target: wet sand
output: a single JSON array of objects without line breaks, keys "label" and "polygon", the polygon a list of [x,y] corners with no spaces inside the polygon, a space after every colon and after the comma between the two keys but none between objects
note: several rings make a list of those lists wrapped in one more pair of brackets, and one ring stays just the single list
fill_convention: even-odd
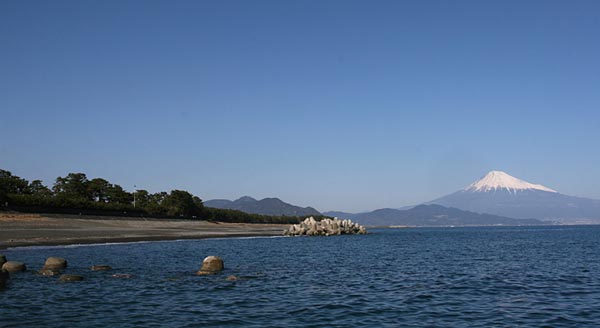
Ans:
[{"label": "wet sand", "polygon": [[150,219],[122,217],[108,217],[65,215],[24,214],[0,213],[0,249],[22,246],[87,244],[96,243],[148,241],[232,237],[259,236],[279,236],[288,225],[266,224],[220,223],[201,221]]}]

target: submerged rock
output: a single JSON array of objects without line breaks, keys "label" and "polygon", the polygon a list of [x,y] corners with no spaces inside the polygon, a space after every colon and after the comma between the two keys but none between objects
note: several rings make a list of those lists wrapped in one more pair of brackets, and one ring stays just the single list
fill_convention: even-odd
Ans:
[{"label": "submerged rock", "polygon": [[38,271],[38,274],[45,276],[54,276],[60,274],[60,271],[55,269],[51,269],[43,268],[42,269]]},{"label": "submerged rock", "polygon": [[239,277],[232,275],[229,276],[225,279],[228,281],[238,281],[239,279]]},{"label": "submerged rock", "polygon": [[10,272],[21,272],[26,271],[26,266],[24,263],[15,261],[8,261],[3,264],[1,269]]},{"label": "submerged rock", "polygon": [[201,268],[197,273],[197,275],[205,275],[218,273],[224,269],[224,263],[222,259],[220,257],[216,256],[208,256],[203,260]]},{"label": "submerged rock", "polygon": [[85,280],[83,276],[67,274],[64,274],[59,277],[59,281],[64,282],[73,282]]},{"label": "submerged rock", "polygon": [[286,230],[284,231],[284,235],[289,236],[297,236],[301,235],[316,236],[326,236],[348,234],[366,234],[367,230],[362,226],[349,220],[339,220],[338,218],[330,219],[324,219],[320,221],[316,221],[312,216],[299,223],[291,226]]},{"label": "submerged rock", "polygon": [[107,265],[95,265],[91,267],[92,272],[93,271],[105,271],[112,270],[112,267]]},{"label": "submerged rock", "polygon": [[44,265],[43,269],[55,270],[59,270],[67,268],[67,262],[64,258],[56,257],[48,257]]}]

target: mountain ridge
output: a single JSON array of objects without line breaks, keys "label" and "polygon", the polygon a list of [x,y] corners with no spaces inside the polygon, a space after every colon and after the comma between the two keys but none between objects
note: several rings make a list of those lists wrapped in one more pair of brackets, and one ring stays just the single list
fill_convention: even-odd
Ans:
[{"label": "mountain ridge", "polygon": [[283,201],[278,198],[272,197],[259,200],[253,198],[249,196],[243,196],[233,201],[225,199],[217,199],[205,201],[203,206],[216,208],[237,210],[248,213],[254,214],[271,215],[294,216],[300,216],[321,215],[321,213],[312,207],[302,207],[290,204]]},{"label": "mountain ridge", "polygon": [[[342,218],[348,218],[354,220],[363,225],[378,226],[484,226],[507,225],[544,225],[552,223],[534,219],[517,219],[484,213],[477,213],[435,204],[422,204],[405,210],[401,210],[390,208],[384,208],[365,213],[353,214],[349,217],[345,216]],[[326,215],[332,212],[325,212]]]}]

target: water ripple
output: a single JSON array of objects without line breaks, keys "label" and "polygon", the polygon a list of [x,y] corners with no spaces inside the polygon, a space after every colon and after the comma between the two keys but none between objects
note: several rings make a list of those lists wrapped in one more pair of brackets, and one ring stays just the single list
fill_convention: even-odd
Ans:
[{"label": "water ripple", "polygon": [[[23,248],[3,251],[8,258],[26,262],[33,271],[12,275],[8,288],[0,292],[0,326],[31,327],[39,326],[60,327],[196,327],[200,326],[279,327],[369,327],[373,326],[532,327],[596,327],[600,322],[600,241],[597,237],[600,227],[563,227],[515,228],[398,229],[377,230],[371,235],[321,238],[226,239],[50,248]],[[48,256],[61,256],[69,259],[68,273],[85,275],[85,280],[79,283],[59,283],[56,277],[41,277],[34,272]],[[194,276],[203,258],[209,255],[218,255],[226,259],[226,269],[222,274],[210,276]],[[115,269],[110,272],[91,272],[88,267],[95,264],[109,264]],[[132,274],[132,279],[113,279],[113,273]],[[240,277],[238,281],[226,281],[228,274]]]}]

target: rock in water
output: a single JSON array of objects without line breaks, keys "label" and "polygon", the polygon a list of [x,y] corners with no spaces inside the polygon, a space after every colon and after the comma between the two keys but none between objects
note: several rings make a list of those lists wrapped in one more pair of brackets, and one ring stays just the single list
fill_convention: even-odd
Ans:
[{"label": "rock in water", "polygon": [[64,258],[54,257],[48,257],[46,261],[43,269],[58,270],[65,269],[67,266],[67,262]]},{"label": "rock in water", "polygon": [[91,267],[92,272],[93,271],[105,271],[112,270],[112,267],[107,265],[95,265]]},{"label": "rock in water", "polygon": [[0,289],[5,287],[6,286],[10,276],[9,272],[5,270],[0,270]]},{"label": "rock in water", "polygon": [[1,268],[3,264],[7,262],[7,260],[5,256],[0,254],[0,266]]},{"label": "rock in water", "polygon": [[2,269],[9,272],[21,272],[26,271],[26,267],[24,263],[15,261],[8,261],[2,265]]},{"label": "rock in water", "polygon": [[59,277],[59,281],[64,282],[70,282],[81,281],[84,279],[83,276],[66,274],[64,274]]},{"label": "rock in water", "polygon": [[196,273],[199,275],[205,275],[218,273],[224,269],[224,264],[223,260],[219,257],[215,256],[208,256],[203,260],[201,269]]}]

